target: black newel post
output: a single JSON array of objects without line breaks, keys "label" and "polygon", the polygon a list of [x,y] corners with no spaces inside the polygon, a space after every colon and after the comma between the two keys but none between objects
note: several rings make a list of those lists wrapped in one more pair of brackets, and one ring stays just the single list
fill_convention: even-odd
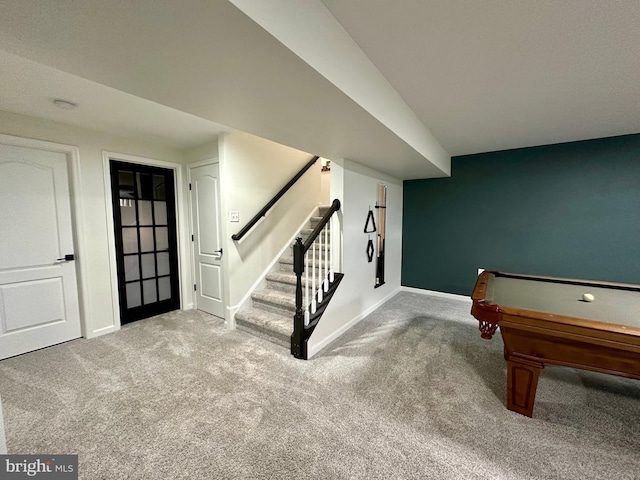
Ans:
[{"label": "black newel post", "polygon": [[302,238],[298,237],[293,248],[293,269],[296,276],[296,312],[294,316],[294,329],[291,338],[291,352],[294,357],[303,359],[307,359],[306,342],[304,338],[304,319],[302,293],[302,275],[304,271],[304,245],[302,242]]}]

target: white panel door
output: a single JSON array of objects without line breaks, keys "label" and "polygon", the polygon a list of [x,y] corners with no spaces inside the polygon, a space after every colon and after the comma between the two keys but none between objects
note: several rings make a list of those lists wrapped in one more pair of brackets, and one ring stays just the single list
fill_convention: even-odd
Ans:
[{"label": "white panel door", "polygon": [[66,154],[30,148],[0,145],[0,359],[9,357],[70,340],[81,336],[75,262],[64,260],[65,255],[74,254]]},{"label": "white panel door", "polygon": [[220,317],[224,319],[222,255],[220,221],[219,167],[217,163],[189,169],[190,170],[192,216],[194,247],[195,273],[196,290],[195,292],[196,308]]}]

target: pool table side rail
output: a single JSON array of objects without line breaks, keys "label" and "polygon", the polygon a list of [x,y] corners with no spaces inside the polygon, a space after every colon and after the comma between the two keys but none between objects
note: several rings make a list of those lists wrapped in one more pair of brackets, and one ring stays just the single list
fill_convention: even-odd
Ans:
[{"label": "pool table side rail", "polygon": [[614,289],[640,292],[640,285],[635,284],[600,281],[578,279],[559,277],[548,277],[535,275],[511,273],[507,272],[487,271],[497,277],[502,277],[518,279],[527,279],[544,282],[568,284],[576,285],[591,286],[603,288],[610,288]]},{"label": "pool table side rail", "polygon": [[590,329],[599,331],[605,334],[623,334],[626,339],[625,343],[636,344],[640,345],[640,328],[613,323],[590,320],[573,317],[523,309],[515,307],[503,306],[492,303],[491,280],[496,276],[510,276],[516,278],[540,280],[557,280],[562,283],[569,282],[588,285],[608,286],[612,288],[620,287],[625,290],[640,290],[639,285],[621,284],[610,282],[577,281],[570,279],[552,279],[545,277],[501,273],[495,271],[485,270],[479,275],[471,297],[473,302],[471,313],[480,323],[479,327],[482,338],[491,339],[504,316],[529,318],[535,321],[545,322],[544,327],[554,329],[553,324],[562,324],[569,327],[573,326],[579,329]]}]

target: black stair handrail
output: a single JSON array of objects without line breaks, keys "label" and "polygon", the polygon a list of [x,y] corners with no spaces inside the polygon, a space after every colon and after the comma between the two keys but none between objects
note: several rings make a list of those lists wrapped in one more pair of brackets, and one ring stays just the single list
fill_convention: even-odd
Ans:
[{"label": "black stair handrail", "polygon": [[[334,213],[340,210],[341,203],[338,199],[334,199],[329,209],[321,219],[318,224],[311,233],[307,239],[304,243],[304,248],[302,252],[302,257],[306,253],[324,228],[327,224]],[[302,263],[302,269],[300,273],[304,273],[304,263]],[[295,247],[294,249],[294,259],[295,257]],[[295,266],[294,269],[295,272]]]},{"label": "black stair handrail", "polygon": [[[297,358],[308,359],[307,342],[317,323],[317,319],[308,326],[304,325],[303,301],[302,296],[302,275],[305,269],[304,261],[304,257],[306,253],[328,223],[333,215],[340,210],[341,203],[338,199],[334,199],[329,209],[325,214],[304,243],[302,242],[302,238],[298,237],[293,247],[293,268],[296,275],[296,312],[294,316],[294,330],[291,337],[291,353]],[[341,279],[343,275],[336,276],[336,282],[329,287],[330,291],[334,291]],[[325,300],[328,302],[330,297]]]},{"label": "black stair handrail", "polygon": [[301,177],[306,173],[306,171],[320,158],[316,155],[279,191],[279,192],[236,234],[233,234],[231,238],[235,241],[239,241],[261,219],[297,181]]}]

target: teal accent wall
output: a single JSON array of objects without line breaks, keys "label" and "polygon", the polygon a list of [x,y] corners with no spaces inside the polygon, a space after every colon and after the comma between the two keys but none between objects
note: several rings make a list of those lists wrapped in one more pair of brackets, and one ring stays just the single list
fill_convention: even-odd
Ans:
[{"label": "teal accent wall", "polygon": [[640,134],[456,157],[452,158],[452,174],[450,178],[404,181],[402,285],[470,296],[479,268],[494,269],[502,271],[640,284]]}]

